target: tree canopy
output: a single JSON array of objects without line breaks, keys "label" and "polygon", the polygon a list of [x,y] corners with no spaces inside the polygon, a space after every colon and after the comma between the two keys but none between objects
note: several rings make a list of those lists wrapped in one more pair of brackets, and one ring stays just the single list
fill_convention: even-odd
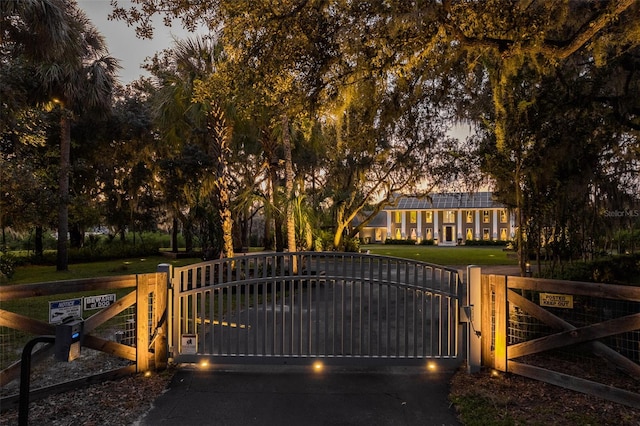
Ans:
[{"label": "tree canopy", "polygon": [[[217,245],[228,254],[246,243],[249,218],[263,211],[265,245],[291,250],[312,246],[309,230],[329,248],[344,248],[363,226],[402,192],[422,196],[460,184],[479,185],[475,179],[482,171],[503,201],[518,211],[518,243],[522,262],[530,250],[558,257],[588,252],[603,221],[597,210],[625,205],[638,193],[640,110],[638,68],[640,53],[640,3],[635,1],[441,0],[367,2],[332,0],[243,1],[136,0],[125,9],[114,0],[112,16],[135,26],[139,37],[152,37],[154,15],[190,29],[207,28],[210,34],[180,41],[147,63],[154,78],[139,83],[144,93],[148,115],[148,125],[122,122],[131,134],[111,134],[116,144],[137,146],[136,155],[151,147],[146,155],[120,159],[123,178],[112,178],[116,191],[153,194],[153,186],[162,183],[164,206],[187,235],[200,226],[203,243]],[[94,89],[112,84],[89,71],[88,63],[102,64],[105,78],[115,65],[89,43],[100,38],[78,19],[60,27],[42,25],[38,9],[3,3],[3,8],[19,20],[3,20],[2,82],[11,83],[1,88],[11,107],[1,113],[2,129],[19,129],[31,104],[23,94],[32,93],[23,64],[44,69],[55,53],[70,53]],[[85,45],[42,52],[30,43],[71,34],[78,23]],[[91,96],[81,90],[68,91],[54,79],[40,79],[47,97],[58,96],[70,107]],[[473,130],[466,141],[451,136],[451,127],[462,122]],[[38,0],[52,10],[52,21],[63,2]],[[138,211],[138,195],[129,194],[130,212]],[[119,101],[116,108],[132,111],[134,105]],[[30,132],[17,131],[24,142]],[[354,217],[364,219],[353,227]]]}]

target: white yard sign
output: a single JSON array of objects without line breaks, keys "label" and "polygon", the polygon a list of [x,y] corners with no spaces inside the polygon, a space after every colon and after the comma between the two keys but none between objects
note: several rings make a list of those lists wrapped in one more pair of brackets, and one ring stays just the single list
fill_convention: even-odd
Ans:
[{"label": "white yard sign", "polygon": [[49,324],[55,324],[60,323],[64,319],[69,317],[76,318],[82,318],[82,298],[75,299],[71,299],[58,301],[49,301]]},{"label": "white yard sign", "polygon": [[182,347],[181,354],[197,354],[197,334],[183,334],[181,339]]}]

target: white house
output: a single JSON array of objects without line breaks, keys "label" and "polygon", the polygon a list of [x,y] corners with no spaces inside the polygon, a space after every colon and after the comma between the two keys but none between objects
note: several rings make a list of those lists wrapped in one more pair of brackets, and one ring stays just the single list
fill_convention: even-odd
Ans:
[{"label": "white house", "polygon": [[434,194],[428,197],[401,196],[396,204],[386,208],[375,217],[360,233],[360,237],[366,242],[381,243],[388,239],[430,240],[439,245],[450,245],[463,244],[469,240],[511,240],[514,235],[514,218],[504,205],[494,200],[491,192],[479,192],[475,193],[448,193]]}]

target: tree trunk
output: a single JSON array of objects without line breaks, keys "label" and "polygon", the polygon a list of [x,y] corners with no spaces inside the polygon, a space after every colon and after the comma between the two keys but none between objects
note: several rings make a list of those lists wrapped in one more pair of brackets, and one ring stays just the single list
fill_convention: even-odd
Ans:
[{"label": "tree trunk", "polygon": [[[282,135],[285,157],[285,170],[286,210],[287,243],[289,252],[297,252],[295,230],[295,220],[293,208],[294,190],[294,181],[292,159],[292,149],[289,129],[288,116],[283,113],[282,122]],[[297,274],[297,260],[294,255],[292,258],[291,271],[293,274]]]},{"label": "tree trunk", "polygon": [[280,198],[277,194],[277,189],[279,186],[279,179],[277,171],[277,163],[272,162],[270,169],[271,191],[270,195],[272,207],[270,216],[273,221],[273,241],[276,252],[282,252],[284,249],[282,216],[280,212],[281,208]]},{"label": "tree trunk", "polygon": [[60,159],[59,182],[58,228],[57,251],[57,256],[56,271],[64,271],[68,270],[68,214],[69,192],[70,159],[71,133],[71,123],[68,111],[63,109],[60,124]]},{"label": "tree trunk", "polygon": [[524,207],[520,178],[519,166],[518,164],[515,176],[516,206],[518,225],[518,231],[516,240],[518,249],[518,257],[521,277],[526,275],[526,258],[528,255],[528,250],[525,249],[523,236],[524,230],[524,219],[523,221]]},{"label": "tree trunk", "polygon": [[70,247],[75,248],[80,248],[83,246],[84,238],[84,234],[77,223],[73,223],[69,228]]},{"label": "tree trunk", "polygon": [[343,236],[346,225],[344,225],[344,211],[345,207],[344,204],[340,203],[336,210],[336,228],[334,232],[333,250],[339,250],[343,242]]},{"label": "tree trunk", "polygon": [[41,225],[37,225],[35,229],[35,255],[36,259],[41,259],[44,257],[43,254],[44,251],[43,246],[43,228]]},{"label": "tree trunk", "polygon": [[223,242],[222,247],[225,256],[229,258],[234,257],[233,236],[233,221],[231,213],[231,199],[228,181],[228,176],[226,158],[229,150],[228,145],[230,133],[224,112],[218,105],[213,104],[208,117],[207,127],[211,138],[209,142],[209,154],[213,161],[215,173],[220,218]]},{"label": "tree trunk", "polygon": [[178,218],[174,215],[172,222],[172,226],[171,245],[171,252],[176,253],[178,252]]}]

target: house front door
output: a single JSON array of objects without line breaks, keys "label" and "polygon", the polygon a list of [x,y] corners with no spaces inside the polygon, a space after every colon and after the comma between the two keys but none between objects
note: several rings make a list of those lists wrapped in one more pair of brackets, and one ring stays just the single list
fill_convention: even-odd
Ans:
[{"label": "house front door", "polygon": [[455,226],[449,225],[445,225],[444,228],[443,243],[448,244],[455,244]]}]

